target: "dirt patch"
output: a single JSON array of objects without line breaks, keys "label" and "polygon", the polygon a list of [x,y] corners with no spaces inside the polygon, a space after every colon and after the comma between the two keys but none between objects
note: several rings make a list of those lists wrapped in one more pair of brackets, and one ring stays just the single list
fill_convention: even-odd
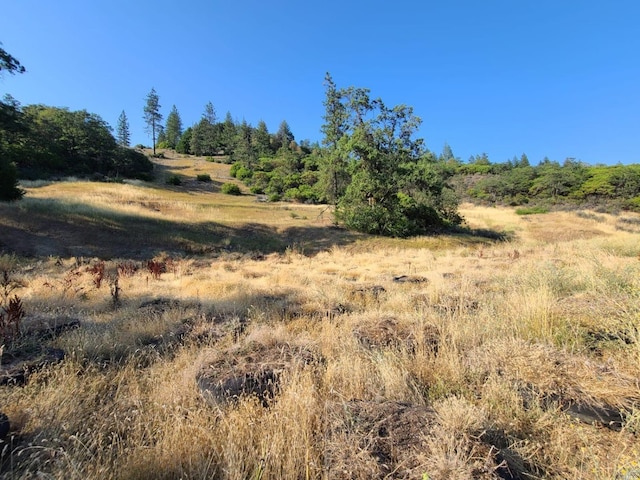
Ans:
[{"label": "dirt patch", "polygon": [[244,396],[256,396],[265,406],[274,398],[278,391],[282,375],[288,371],[322,361],[313,347],[276,343],[267,345],[253,341],[239,348],[237,347],[218,352],[214,359],[205,363],[201,368],[196,378],[198,387],[205,400],[213,406],[219,406],[235,401]]},{"label": "dirt patch", "polygon": [[430,408],[395,402],[376,402],[354,400],[344,403],[336,403],[328,406],[327,426],[328,448],[325,452],[328,478],[337,479],[419,478],[424,472],[418,459],[427,446],[425,435],[435,424],[435,412]]},{"label": "dirt patch", "polygon": [[364,348],[395,348],[402,349],[413,352],[422,344],[427,348],[437,352],[440,335],[437,327],[430,325],[426,325],[423,330],[421,339],[415,332],[411,325],[399,322],[395,319],[391,317],[384,317],[379,319],[365,321],[361,323],[353,330],[353,334]]}]

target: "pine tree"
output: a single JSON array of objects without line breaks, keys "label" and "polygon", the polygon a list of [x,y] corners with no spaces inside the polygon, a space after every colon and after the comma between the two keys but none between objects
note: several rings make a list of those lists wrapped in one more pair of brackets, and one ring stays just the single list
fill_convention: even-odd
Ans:
[{"label": "pine tree", "polygon": [[121,146],[126,147],[130,147],[130,133],[128,119],[124,110],[123,110],[119,116],[117,125],[116,130],[116,137],[117,143]]},{"label": "pine tree", "polygon": [[182,134],[182,122],[179,114],[177,109],[175,105],[173,105],[172,109],[167,118],[166,126],[165,131],[165,140],[169,148],[175,149],[179,141]]},{"label": "pine tree", "polygon": [[258,123],[256,128],[253,133],[252,139],[251,139],[253,147],[256,152],[258,156],[266,156],[271,154],[270,136],[268,130],[266,123],[262,119]]},{"label": "pine tree", "polygon": [[161,122],[163,117],[160,111],[159,97],[153,87],[146,98],[146,103],[144,109],[144,119],[147,125],[147,133],[152,134],[153,146],[153,154],[156,155],[156,139],[161,127]]},{"label": "pine tree", "polygon": [[210,124],[214,125],[216,123],[217,119],[216,112],[212,102],[209,101],[206,105],[205,107],[205,111],[203,115],[203,118],[207,120]]},{"label": "pine tree", "polygon": [[279,128],[274,137],[274,143],[277,151],[280,148],[288,148],[291,143],[295,140],[295,138],[286,120],[283,120],[280,125]]},{"label": "pine tree", "polygon": [[324,102],[325,108],[325,123],[321,129],[324,134],[323,143],[325,147],[321,160],[321,170],[320,184],[323,198],[334,205],[343,194],[350,180],[347,170],[346,158],[340,150],[338,142],[346,134],[348,114],[345,106],[342,101],[342,94],[337,88],[330,74],[328,72],[325,77],[326,97]]}]

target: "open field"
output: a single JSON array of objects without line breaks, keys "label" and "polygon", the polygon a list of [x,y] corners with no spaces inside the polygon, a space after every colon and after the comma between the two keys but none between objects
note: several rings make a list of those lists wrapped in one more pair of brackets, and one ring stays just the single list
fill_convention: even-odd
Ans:
[{"label": "open field", "polygon": [[[236,197],[219,194],[220,185],[229,180],[226,165],[176,158],[162,161],[163,169],[186,176],[181,187],[142,183],[112,184],[71,181],[30,186],[23,202],[0,206],[0,267],[24,305],[23,335],[5,345],[3,364],[51,349],[65,352],[65,360],[28,371],[27,379],[0,377],[0,410],[10,418],[11,430],[0,444],[3,478],[109,479],[177,478],[264,479],[268,478],[589,479],[639,478],[640,462],[640,215],[611,215],[582,211],[520,216],[514,210],[465,206],[461,210],[471,230],[455,234],[399,240],[354,234],[332,226],[330,212],[321,206],[256,202],[252,195]],[[193,180],[198,173],[209,173],[214,182],[201,184]]]}]

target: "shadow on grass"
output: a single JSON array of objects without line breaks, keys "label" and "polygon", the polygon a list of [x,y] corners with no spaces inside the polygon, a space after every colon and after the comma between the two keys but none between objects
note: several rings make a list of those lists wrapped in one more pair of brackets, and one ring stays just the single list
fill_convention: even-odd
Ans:
[{"label": "shadow on grass", "polygon": [[97,257],[105,259],[119,258],[143,260],[151,258],[161,252],[174,254],[201,255],[225,252],[241,252],[280,253],[297,243],[305,243],[305,253],[314,254],[333,245],[345,245],[358,236],[342,230],[314,226],[293,228],[282,232],[266,224],[250,223],[236,227],[213,222],[187,223],[117,212],[108,209],[76,203],[31,198],[11,205],[0,205],[0,249],[26,256],[77,256]]},{"label": "shadow on grass", "polygon": [[[247,223],[240,226],[231,226],[214,222],[198,222],[188,223],[159,218],[152,218],[69,201],[60,201],[48,199],[27,198],[17,203],[0,205],[0,249],[24,256],[98,257],[104,259],[120,258],[140,260],[152,258],[161,252],[177,255],[212,255],[231,252],[243,253],[282,253],[291,248],[304,255],[313,255],[335,246],[344,246],[370,237],[336,227],[311,225],[291,227],[284,230],[263,223]],[[510,234],[488,230],[457,228],[442,234],[473,243],[511,240]]]},{"label": "shadow on grass", "polygon": [[485,240],[495,242],[507,242],[514,239],[513,233],[504,231],[499,231],[488,229],[475,229],[459,226],[451,229],[448,233],[456,236],[473,237],[481,240]]}]

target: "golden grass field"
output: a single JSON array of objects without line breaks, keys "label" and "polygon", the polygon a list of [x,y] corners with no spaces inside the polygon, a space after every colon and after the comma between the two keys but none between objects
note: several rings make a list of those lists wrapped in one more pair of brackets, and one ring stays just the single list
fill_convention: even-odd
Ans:
[{"label": "golden grass field", "polygon": [[[158,163],[163,175],[173,171],[185,177],[181,187],[142,183],[112,184],[72,181],[26,185],[27,195],[20,203],[0,206],[0,270],[9,272],[25,310],[21,337],[5,345],[5,355],[45,347],[63,349],[66,359],[31,373],[25,385],[0,385],[0,411],[8,416],[12,430],[0,444],[2,478],[107,479],[360,479],[381,478],[454,479],[621,479],[640,478],[640,216],[579,211],[519,216],[511,208],[462,207],[470,232],[399,240],[353,234],[332,226],[330,211],[321,206],[257,202],[250,194],[234,197],[219,193],[220,184],[229,181],[227,166],[190,158],[173,157]],[[80,326],[45,338],[28,338],[35,325],[52,327],[73,318]],[[254,394],[225,399],[222,384],[231,390],[241,384]],[[504,233],[505,242],[471,234],[475,231]],[[104,278],[98,283],[91,268],[105,260]],[[209,173],[214,181],[203,185],[193,180],[198,173]],[[166,267],[155,276],[148,268],[149,259]]]}]

